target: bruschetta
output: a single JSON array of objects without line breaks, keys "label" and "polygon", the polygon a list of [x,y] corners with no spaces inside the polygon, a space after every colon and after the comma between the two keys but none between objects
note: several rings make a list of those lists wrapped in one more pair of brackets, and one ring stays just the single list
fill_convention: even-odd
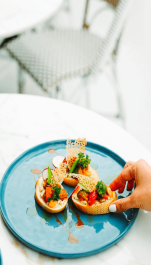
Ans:
[{"label": "bruschetta", "polygon": [[[35,199],[38,204],[49,213],[56,213],[60,212],[66,207],[68,200],[67,196],[68,196],[67,192],[66,191],[60,183],[55,181],[55,179],[53,179],[53,175],[52,171],[54,171],[48,168],[43,171],[43,176],[38,179],[36,183],[35,195]],[[48,178],[47,176],[48,174]]]},{"label": "bruschetta", "polygon": [[117,200],[117,196],[116,192],[112,191],[111,190],[110,188],[101,181],[98,181],[97,185],[94,185],[93,182],[91,187],[90,188],[90,183],[86,183],[85,181],[84,185],[80,183],[78,185],[72,195],[72,200],[76,207],[81,211],[87,214],[97,215],[100,214],[105,214],[109,213],[109,208],[110,204]]},{"label": "bruschetta", "polygon": [[[63,180],[65,184],[75,187],[79,182],[79,175],[82,175],[92,179],[94,183],[97,183],[99,179],[99,177],[97,171],[93,169],[90,165],[91,160],[90,160],[88,155],[85,156],[84,153],[79,153],[77,156],[71,157],[67,159],[60,156],[54,157],[53,161],[53,165],[57,168],[64,168],[65,170],[65,172]],[[64,161],[61,161],[62,160]]]}]

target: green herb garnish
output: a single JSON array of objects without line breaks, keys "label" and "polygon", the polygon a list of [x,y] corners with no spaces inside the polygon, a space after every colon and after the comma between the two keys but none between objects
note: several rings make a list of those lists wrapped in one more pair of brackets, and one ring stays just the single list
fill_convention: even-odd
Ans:
[{"label": "green herb garnish", "polygon": [[89,192],[83,184],[80,183],[79,182],[77,186],[81,187],[84,191]]},{"label": "green herb garnish", "polygon": [[78,171],[79,167],[77,165],[76,167],[73,172],[73,173],[78,174]]},{"label": "green herb garnish", "polygon": [[91,161],[91,158],[90,160],[88,155],[85,156],[87,157],[84,157],[84,153],[79,153],[78,156],[79,160],[77,164],[78,166],[82,168],[82,169],[87,168]]},{"label": "green herb garnish", "polygon": [[48,197],[48,202],[50,202],[52,200],[56,201],[57,199],[57,201],[61,198],[59,196],[61,189],[61,187],[54,186],[52,190],[53,192],[52,197]]},{"label": "green herb garnish", "polygon": [[79,160],[79,158],[77,158],[72,165],[71,169],[69,170],[69,174],[72,173],[73,173],[73,172],[76,167]]},{"label": "green herb garnish", "polygon": [[53,175],[52,172],[48,166],[48,175],[47,184],[50,185],[52,176]]},{"label": "green herb garnish", "polygon": [[96,187],[98,194],[102,196],[103,198],[106,193],[107,188],[105,184],[101,181],[98,181],[97,185],[96,186]]}]

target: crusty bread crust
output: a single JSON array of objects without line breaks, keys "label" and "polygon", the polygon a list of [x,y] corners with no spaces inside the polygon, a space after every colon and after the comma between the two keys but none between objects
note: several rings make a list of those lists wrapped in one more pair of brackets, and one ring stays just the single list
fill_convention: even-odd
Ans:
[{"label": "crusty bread crust", "polygon": [[90,205],[84,205],[78,200],[74,199],[74,195],[78,193],[78,191],[76,192],[72,195],[72,200],[76,207],[81,211],[87,214],[97,215],[100,214],[104,214],[109,213],[109,207],[111,204],[112,203],[117,200],[117,196],[116,192],[113,192],[113,196],[110,200],[106,200],[105,202],[100,203],[96,205],[88,206]]},{"label": "crusty bread crust", "polygon": [[[75,187],[75,185],[76,187],[79,181],[77,179],[64,177],[64,178],[63,182],[68,185],[71,186]],[[99,182],[99,177],[97,171],[93,169],[92,168],[89,164],[89,170],[91,171],[91,175],[94,182],[95,183],[97,184],[98,180]]]},{"label": "crusty bread crust", "polygon": [[43,200],[40,195],[40,190],[39,190],[43,182],[43,178],[41,176],[36,183],[35,198],[36,202],[45,210],[50,213],[56,213],[60,212],[66,207],[68,200],[69,199],[65,199],[64,198],[63,203],[62,205],[57,205],[56,207],[52,208],[48,207],[48,206]]},{"label": "crusty bread crust", "polygon": [[64,183],[70,186],[74,186],[73,187],[77,186],[77,185],[79,181],[77,179],[69,178],[65,177],[63,181]]}]

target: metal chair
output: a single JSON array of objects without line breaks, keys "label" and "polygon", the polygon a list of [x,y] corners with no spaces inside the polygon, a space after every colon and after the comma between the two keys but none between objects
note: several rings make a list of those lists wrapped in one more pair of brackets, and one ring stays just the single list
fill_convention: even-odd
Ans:
[{"label": "metal chair", "polygon": [[92,24],[93,20],[96,19],[97,15],[98,15],[103,11],[107,9],[109,7],[113,9],[115,9],[119,3],[119,0],[104,0],[104,3],[108,3],[110,5],[106,5],[98,9],[96,13],[94,13],[92,19],[91,17],[91,21],[88,25],[87,20],[87,16],[90,3],[90,0],[86,0],[85,12],[84,13],[83,28],[87,29],[91,26],[89,25]]},{"label": "metal chair", "polygon": [[[20,36],[16,39],[6,44],[6,48],[10,55],[11,56],[16,59],[19,64],[19,92],[23,93],[23,86],[22,69],[28,72],[34,79],[45,91],[49,91],[54,98],[58,92],[60,83],[64,80],[78,76],[88,76],[93,75],[99,71],[103,71],[105,65],[109,57],[115,54],[126,17],[130,0],[114,0],[118,4],[114,7],[115,15],[110,27],[109,31],[105,39],[102,39],[98,36],[91,33],[85,29],[80,30],[68,29],[62,29],[46,30],[42,32],[29,32]],[[115,79],[117,99],[119,107],[119,112],[116,116],[124,120],[123,104],[121,102],[121,96],[118,88],[116,76],[115,67],[113,67],[113,71]],[[115,63],[115,59],[113,59],[113,66]],[[113,1],[113,0],[109,0],[106,2]],[[86,11],[88,7],[86,4]]]}]

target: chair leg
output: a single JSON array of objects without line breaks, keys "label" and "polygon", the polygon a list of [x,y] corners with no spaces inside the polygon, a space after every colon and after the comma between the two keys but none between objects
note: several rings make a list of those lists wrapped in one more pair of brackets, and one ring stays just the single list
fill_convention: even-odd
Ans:
[{"label": "chair leg", "polygon": [[18,91],[21,95],[23,92],[23,90],[25,82],[24,72],[22,68],[19,66],[18,67]]},{"label": "chair leg", "polygon": [[114,81],[114,87],[116,94],[117,98],[117,102],[119,111],[117,115],[116,116],[116,117],[121,119],[123,123],[123,127],[125,127],[125,118],[124,105],[120,89],[117,76],[116,58],[116,54],[115,57],[113,54],[112,63],[112,70]]},{"label": "chair leg", "polygon": [[62,85],[58,84],[54,86],[51,93],[51,97],[55,99],[59,99],[59,94],[61,90],[61,86]]},{"label": "chair leg", "polygon": [[64,9],[66,12],[70,12],[70,1],[69,0],[65,0],[64,5]]},{"label": "chair leg", "polygon": [[58,100],[59,97],[60,87],[58,83],[56,86],[56,97]]},{"label": "chair leg", "polygon": [[[68,98],[67,101],[72,102],[72,104],[74,100],[74,104],[80,105],[79,104],[79,99],[80,97],[82,92],[84,91],[86,95],[85,98],[85,102],[86,108],[90,109],[90,105],[89,88],[89,76],[90,74],[89,73],[84,75],[80,77],[80,83],[73,88],[75,89],[72,89],[72,93],[71,94]],[[80,96],[79,95],[80,92]]]},{"label": "chair leg", "polygon": [[89,109],[90,109],[90,97],[89,88],[90,78],[90,74],[85,74],[87,75],[84,75],[82,79],[84,84],[86,97],[85,96],[86,100],[86,108]]}]

